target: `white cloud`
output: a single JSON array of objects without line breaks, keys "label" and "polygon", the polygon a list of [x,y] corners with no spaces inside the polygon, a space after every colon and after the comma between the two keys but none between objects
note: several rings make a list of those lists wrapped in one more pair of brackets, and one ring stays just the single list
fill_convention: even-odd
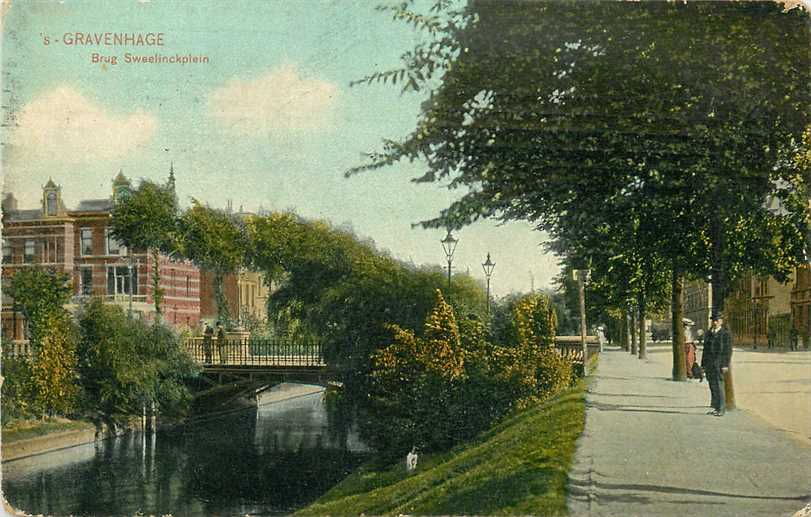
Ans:
[{"label": "white cloud", "polygon": [[67,86],[60,86],[34,98],[19,111],[17,119],[18,126],[10,136],[14,157],[19,160],[29,160],[74,164],[107,160],[122,157],[150,140],[154,134],[158,124],[155,117],[139,109],[129,114],[120,115],[112,113],[103,106],[84,96],[76,90]]},{"label": "white cloud", "polygon": [[225,126],[242,133],[251,134],[261,134],[282,133],[298,130],[312,130],[330,126],[339,90],[335,83],[303,77],[297,68],[291,65],[283,65],[251,80],[232,79],[219,88],[211,92],[208,97],[208,109],[209,115]]}]

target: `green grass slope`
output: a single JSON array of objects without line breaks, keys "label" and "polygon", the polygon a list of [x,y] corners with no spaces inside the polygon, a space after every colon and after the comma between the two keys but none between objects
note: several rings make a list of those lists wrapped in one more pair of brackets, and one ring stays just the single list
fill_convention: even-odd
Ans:
[{"label": "green grass slope", "polygon": [[396,465],[382,468],[362,467],[313,504],[299,511],[296,515],[397,515],[401,514],[444,515],[452,514],[501,515],[565,515],[567,475],[575,454],[575,443],[582,432],[585,418],[584,387],[583,383],[543,404],[515,414],[473,441],[444,454],[420,455],[417,471],[408,475],[403,461]]},{"label": "green grass slope", "polygon": [[16,422],[2,429],[2,443],[9,444],[21,440],[42,436],[53,433],[74,430],[95,429],[94,423],[84,421],[75,421],[57,417],[46,420],[28,420]]}]

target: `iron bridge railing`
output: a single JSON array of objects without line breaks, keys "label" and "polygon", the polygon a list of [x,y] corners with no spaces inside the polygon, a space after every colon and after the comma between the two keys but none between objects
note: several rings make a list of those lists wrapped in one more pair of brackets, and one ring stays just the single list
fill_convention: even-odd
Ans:
[{"label": "iron bridge railing", "polygon": [[222,367],[251,367],[284,368],[305,367],[316,368],[325,367],[321,346],[318,341],[301,340],[294,342],[285,340],[258,338],[220,340],[215,338],[208,341],[201,337],[188,339],[185,343],[186,349],[193,359],[200,364],[213,368]]}]

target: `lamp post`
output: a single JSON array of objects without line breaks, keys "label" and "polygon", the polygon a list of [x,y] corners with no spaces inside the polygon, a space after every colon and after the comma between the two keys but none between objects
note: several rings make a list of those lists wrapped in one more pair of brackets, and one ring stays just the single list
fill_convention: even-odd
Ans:
[{"label": "lamp post", "polygon": [[448,266],[448,293],[450,293],[451,285],[451,275],[453,255],[457,244],[458,244],[458,240],[453,237],[450,229],[448,229],[447,235],[441,242],[444,251],[446,255]]},{"label": "lamp post", "polygon": [[486,277],[487,299],[487,315],[489,318],[490,312],[490,281],[493,270],[496,264],[491,261],[490,253],[488,251],[487,255],[486,260],[482,265]]}]

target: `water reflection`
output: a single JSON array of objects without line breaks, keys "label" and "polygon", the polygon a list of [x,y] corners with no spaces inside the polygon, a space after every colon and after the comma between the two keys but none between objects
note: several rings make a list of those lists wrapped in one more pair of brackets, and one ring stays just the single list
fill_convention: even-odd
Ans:
[{"label": "water reflection", "polygon": [[145,435],[137,433],[96,444],[81,446],[3,464],[3,491],[14,506],[30,513],[93,515],[131,515],[136,512],[180,515],[261,515],[286,514],[311,502],[342,479],[363,460],[365,449],[354,432],[336,432],[332,430],[321,392],[213,419],[177,435]]}]

